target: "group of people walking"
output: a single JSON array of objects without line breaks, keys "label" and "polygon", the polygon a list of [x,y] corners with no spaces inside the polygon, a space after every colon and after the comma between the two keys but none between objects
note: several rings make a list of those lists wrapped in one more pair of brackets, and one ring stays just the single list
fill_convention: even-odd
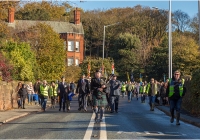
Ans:
[{"label": "group of people walking", "polygon": [[[129,103],[132,99],[132,94],[133,92],[136,96],[136,97],[138,101],[138,94],[142,95],[141,96],[141,102],[143,103],[145,102],[145,98],[147,97],[150,99],[149,100],[150,111],[154,111],[154,110],[156,99],[158,99],[158,101],[157,103],[161,105],[169,104],[170,106],[170,111],[171,117],[170,122],[173,123],[176,116],[176,125],[180,125],[180,121],[179,123],[180,117],[180,111],[181,107],[182,99],[186,92],[186,89],[184,85],[185,81],[182,77],[181,79],[181,75],[180,71],[176,70],[174,73],[173,77],[167,80],[165,81],[167,82],[157,82],[153,77],[148,84],[146,81],[139,84],[137,83],[132,83],[130,82],[126,84],[127,83],[123,83],[121,89],[123,98],[125,94],[127,91],[128,101]],[[176,115],[174,113],[176,109]]]},{"label": "group of people walking", "polygon": [[147,95],[149,100],[150,111],[154,111],[155,103],[157,97],[160,97],[161,104],[165,104],[169,102],[170,108],[171,117],[170,122],[173,123],[175,117],[174,112],[176,109],[176,124],[180,125],[179,121],[180,119],[180,110],[182,99],[186,92],[186,89],[184,85],[184,79],[180,78],[180,71],[175,71],[173,78],[169,79],[165,82],[158,83],[154,78],[151,78],[150,82],[143,82],[139,83],[133,82],[122,83],[118,80],[116,75],[112,74],[108,80],[102,79],[101,73],[98,69],[95,73],[94,78],[90,79],[86,79],[84,73],[81,78],[77,81],[77,85],[76,87],[74,81],[68,84],[65,80],[65,76],[61,77],[61,82],[51,82],[49,85],[45,79],[42,83],[38,80],[33,86],[31,82],[27,85],[19,83],[16,90],[18,93],[18,107],[25,109],[25,100],[28,96],[28,102],[29,104],[33,103],[33,99],[31,95],[36,94],[38,95],[38,99],[34,104],[38,103],[43,111],[45,111],[48,98],[52,99],[51,100],[51,107],[54,109],[57,101],[59,104],[59,111],[70,111],[70,103],[74,95],[78,96],[78,103],[79,105],[78,110],[87,111],[88,104],[92,108],[95,114],[95,121],[102,121],[103,115],[106,107],[110,109],[110,113],[118,112],[119,97],[122,93],[122,97],[123,99],[127,93],[128,98],[128,102],[131,102],[133,94],[134,96],[135,94],[138,101],[138,95],[141,95],[141,103],[145,103]]},{"label": "group of people walking", "polygon": [[18,108],[22,108],[25,109],[25,100],[28,99],[28,105],[32,105],[35,104],[35,106],[38,102],[38,96],[36,91],[32,83],[32,82],[27,83],[29,84],[22,84],[22,82],[19,82],[16,88],[17,96],[18,97],[17,102],[18,104]]}]

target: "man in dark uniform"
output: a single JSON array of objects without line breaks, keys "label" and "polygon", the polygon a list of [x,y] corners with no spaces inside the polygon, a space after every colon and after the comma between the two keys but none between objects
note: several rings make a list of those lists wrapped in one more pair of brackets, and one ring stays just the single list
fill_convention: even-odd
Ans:
[{"label": "man in dark uniform", "polygon": [[67,95],[69,88],[68,84],[65,82],[65,78],[63,75],[61,79],[62,80],[58,85],[58,94],[60,101],[59,99],[59,104],[60,108],[59,106],[59,111],[61,111],[62,106],[63,108],[63,112],[65,112],[65,106],[67,98]]},{"label": "man in dark uniform", "polygon": [[[101,78],[101,74],[99,70],[97,70],[95,74],[95,77],[91,79],[91,90],[93,98],[93,108],[96,115],[95,117],[95,121],[97,121],[98,117],[98,103],[97,105],[99,98],[98,100],[98,95],[99,91],[102,92],[103,92],[103,89],[101,83],[103,83],[103,80]],[[100,111],[100,115],[101,117],[103,113],[103,109],[101,113]]]},{"label": "man in dark uniform", "polygon": [[109,113],[113,113],[115,109],[116,114],[117,112],[118,114],[118,108],[119,98],[120,94],[121,84],[119,80],[117,80],[117,76],[115,75],[113,75],[112,78],[113,79],[109,81],[110,85],[110,98],[111,112]]},{"label": "man in dark uniform", "polygon": [[93,103],[91,89],[91,77],[88,78],[88,79],[90,91],[90,92],[89,96],[88,94],[87,105],[91,107],[92,110],[93,108]]},{"label": "man in dark uniform", "polygon": [[83,73],[82,78],[79,79],[78,82],[76,90],[76,94],[80,94],[78,95],[79,109],[77,110],[81,111],[79,110],[84,109],[84,111],[87,111],[87,97],[90,92],[89,83],[87,79],[85,79],[85,74],[84,74]]}]

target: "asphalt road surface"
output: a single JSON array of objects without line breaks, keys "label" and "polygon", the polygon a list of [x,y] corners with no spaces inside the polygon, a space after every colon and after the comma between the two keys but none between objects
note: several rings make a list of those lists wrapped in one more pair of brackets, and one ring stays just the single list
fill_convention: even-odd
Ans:
[{"label": "asphalt road surface", "polygon": [[108,111],[105,112],[105,116],[102,123],[94,123],[94,114],[89,106],[87,112],[78,111],[78,105],[77,98],[74,98],[71,104],[71,112],[58,112],[58,105],[56,109],[49,109],[45,112],[41,112],[29,115],[12,121],[7,123],[0,126],[0,139],[196,139],[200,138],[200,128],[194,126],[180,121],[181,125],[177,126],[174,121],[171,125],[170,121],[170,117],[166,115],[162,112],[157,109],[153,112],[149,111],[149,107],[147,103],[142,103],[135,98],[129,103],[126,98],[121,98],[120,96],[119,113],[111,113]]}]

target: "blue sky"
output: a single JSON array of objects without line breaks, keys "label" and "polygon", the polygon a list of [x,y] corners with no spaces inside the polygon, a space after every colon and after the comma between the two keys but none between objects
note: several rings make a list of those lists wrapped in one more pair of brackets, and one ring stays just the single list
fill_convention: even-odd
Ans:
[{"label": "blue sky", "polygon": [[[159,9],[168,10],[169,8],[169,1],[165,0],[163,0],[157,1],[159,0],[151,1],[149,0],[143,1],[136,0],[132,1],[122,1],[118,0],[104,1],[99,1],[85,0],[81,0],[84,2],[81,2],[77,0],[72,0],[70,1],[71,5],[73,5],[79,7],[85,10],[103,9],[106,10],[112,8],[120,8],[118,7],[124,8],[129,7],[133,7],[140,4],[140,5],[144,6],[153,7],[158,7]],[[179,0],[172,0],[172,12],[178,10],[180,10],[187,13],[191,18],[197,14],[198,12],[198,0],[192,0],[188,1],[184,0],[183,1]]]}]

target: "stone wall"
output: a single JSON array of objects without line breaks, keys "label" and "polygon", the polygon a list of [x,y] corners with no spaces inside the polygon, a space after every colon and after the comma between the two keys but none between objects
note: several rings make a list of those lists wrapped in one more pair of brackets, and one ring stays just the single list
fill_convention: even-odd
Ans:
[{"label": "stone wall", "polygon": [[17,102],[17,93],[15,91],[16,88],[18,83],[17,81],[9,82],[9,83],[2,81],[0,81],[0,111],[9,110],[13,108],[17,108],[18,107]]}]

